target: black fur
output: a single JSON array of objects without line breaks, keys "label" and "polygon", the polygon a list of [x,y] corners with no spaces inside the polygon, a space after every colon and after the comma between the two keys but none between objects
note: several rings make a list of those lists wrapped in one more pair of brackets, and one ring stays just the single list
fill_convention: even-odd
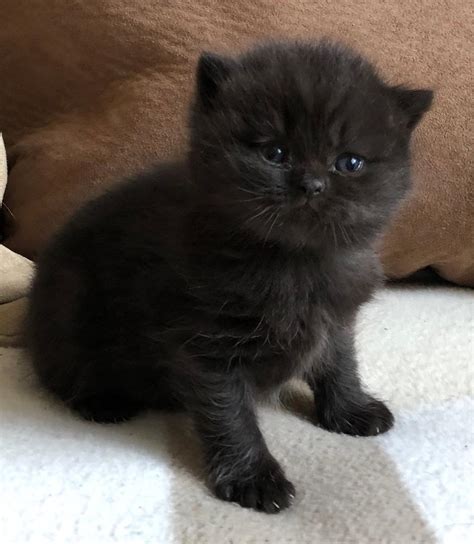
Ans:
[{"label": "black fur", "polygon": [[[365,60],[341,46],[324,42],[315,44],[268,44],[233,60],[205,53],[199,61],[196,97],[191,116],[191,150],[187,161],[153,169],[85,206],[56,237],[40,260],[31,298],[29,329],[34,365],[44,385],[88,419],[105,422],[125,420],[146,407],[183,407],[191,413],[204,448],[210,483],[218,497],[268,512],[276,512],[290,505],[295,490],[267,448],[254,415],[257,394],[276,392],[287,379],[298,376],[307,380],[316,395],[315,418],[328,430],[358,435],[373,435],[390,429],[394,419],[386,406],[361,390],[353,344],[353,323],[359,307],[368,300],[382,278],[373,245],[393,210],[409,187],[409,143],[411,131],[431,103],[432,92],[388,87]],[[352,174],[335,170],[336,158],[345,152],[364,158],[366,167]]]}]

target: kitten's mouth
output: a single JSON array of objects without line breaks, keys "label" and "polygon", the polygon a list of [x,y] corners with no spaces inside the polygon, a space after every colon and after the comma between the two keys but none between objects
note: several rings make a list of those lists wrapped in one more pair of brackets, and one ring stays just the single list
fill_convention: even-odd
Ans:
[{"label": "kitten's mouth", "polygon": [[321,201],[319,197],[313,197],[305,195],[299,195],[293,199],[293,204],[292,202],[293,207],[302,210],[306,210],[315,212],[319,211],[320,207]]}]

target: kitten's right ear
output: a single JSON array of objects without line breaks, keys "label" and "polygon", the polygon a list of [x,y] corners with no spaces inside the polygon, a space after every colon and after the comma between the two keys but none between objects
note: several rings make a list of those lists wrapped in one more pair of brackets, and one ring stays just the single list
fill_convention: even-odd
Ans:
[{"label": "kitten's right ear", "polygon": [[236,64],[234,60],[208,52],[203,52],[199,59],[197,69],[197,85],[198,95],[204,105],[208,107],[212,105],[213,101],[217,95],[221,85],[230,75]]}]

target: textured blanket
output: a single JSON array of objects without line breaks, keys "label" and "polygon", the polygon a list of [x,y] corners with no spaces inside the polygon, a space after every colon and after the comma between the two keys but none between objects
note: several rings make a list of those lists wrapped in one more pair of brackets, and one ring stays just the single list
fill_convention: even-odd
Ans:
[{"label": "textured blanket", "polygon": [[297,402],[300,414],[263,407],[261,411],[262,428],[273,451],[298,489],[294,507],[276,516],[260,514],[214,499],[204,485],[200,451],[187,416],[150,413],[126,424],[104,425],[84,422],[41,390],[32,374],[28,357],[20,349],[0,348],[0,530],[4,544],[42,543],[205,544],[352,544],[463,543],[474,542],[473,390],[474,304],[472,291],[444,287],[430,288],[397,287],[383,290],[360,316],[358,340],[363,376],[368,387],[387,400],[398,419],[392,432],[376,438],[357,438],[329,433],[314,426],[304,417],[306,397]]}]

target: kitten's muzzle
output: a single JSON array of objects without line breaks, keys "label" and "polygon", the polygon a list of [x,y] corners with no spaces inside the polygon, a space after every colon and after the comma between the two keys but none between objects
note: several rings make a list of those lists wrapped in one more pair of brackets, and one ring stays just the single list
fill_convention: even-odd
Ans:
[{"label": "kitten's muzzle", "polygon": [[301,179],[297,187],[298,191],[304,194],[307,198],[312,198],[322,193],[326,189],[326,184],[324,180],[320,178],[305,175]]}]

